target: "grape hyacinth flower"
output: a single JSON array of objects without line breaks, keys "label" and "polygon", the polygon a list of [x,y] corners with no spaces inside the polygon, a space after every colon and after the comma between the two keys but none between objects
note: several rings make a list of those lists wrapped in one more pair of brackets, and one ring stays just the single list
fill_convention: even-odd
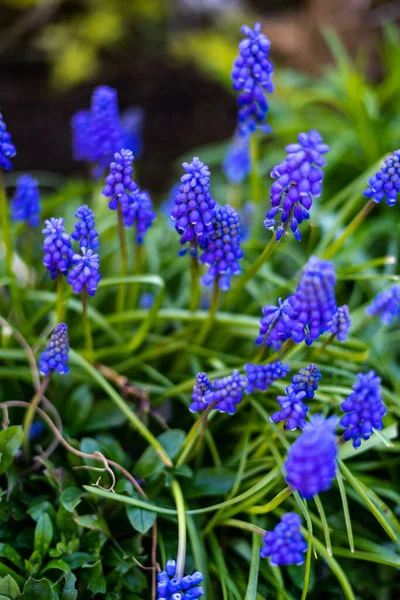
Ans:
[{"label": "grape hyacinth flower", "polygon": [[133,201],[131,194],[137,191],[138,187],[132,178],[133,169],[132,165],[133,159],[133,155],[131,151],[126,149],[122,149],[114,154],[114,161],[110,163],[110,173],[106,178],[106,184],[102,192],[105,197],[111,198],[108,205],[111,210],[116,210],[120,204],[122,212],[128,211]]},{"label": "grape hyacinth flower", "polygon": [[250,142],[250,136],[246,134],[242,135],[236,132],[231,143],[228,148],[227,152],[222,165],[222,170],[231,184],[240,184],[251,171]]},{"label": "grape hyacinth flower", "polygon": [[202,283],[207,286],[216,281],[220,289],[225,291],[229,289],[230,285],[230,280],[233,275],[240,273],[241,269],[238,261],[243,257],[243,253],[240,247],[240,220],[238,212],[228,205],[218,209],[214,224],[214,231],[210,233],[207,248],[204,253],[200,256],[200,261],[204,264],[210,265],[208,271],[202,278]]},{"label": "grape hyacinth flower", "polygon": [[263,308],[263,316],[260,322],[260,332],[255,344],[266,344],[266,346],[273,346],[275,350],[279,349],[284,341],[292,337],[293,343],[299,343],[304,340],[309,346],[325,332],[330,330],[330,324],[337,309],[334,291],[336,280],[335,269],[333,263],[312,256],[304,268],[296,292],[283,302],[279,299],[279,307],[269,305]]},{"label": "grape hyacinth flower", "polygon": [[98,254],[94,254],[92,250],[86,247],[81,247],[81,254],[74,254],[71,259],[72,267],[69,272],[67,281],[75,293],[80,293],[85,289],[89,295],[94,296],[101,278],[99,271],[99,263],[100,259]]},{"label": "grape hyacinth flower", "polygon": [[253,223],[255,210],[254,203],[248,200],[243,206],[240,211],[241,236],[241,241],[245,241],[250,238],[251,230]]},{"label": "grape hyacinth flower", "polygon": [[[348,335],[351,325],[351,321],[348,306],[344,305],[339,307],[334,315],[331,323],[330,330],[331,334],[335,335],[339,341],[343,343],[347,340]],[[399,298],[400,301],[400,295]]]},{"label": "grape hyacinth flower", "polygon": [[381,380],[372,370],[365,374],[361,373],[357,374],[357,380],[353,387],[353,391],[351,395],[347,397],[341,405],[341,409],[346,413],[341,419],[340,424],[344,429],[344,441],[353,440],[353,447],[357,448],[361,445],[362,439],[368,440],[373,432],[373,428],[377,430],[383,429],[382,417],[386,414],[386,408],[383,402],[380,384]]},{"label": "grape hyacinth flower", "polygon": [[223,413],[227,413],[233,415],[236,411],[237,404],[238,404],[242,401],[244,388],[246,387],[246,378],[240,374],[238,370],[234,370],[231,376],[218,379],[214,382],[214,390],[211,390],[205,393],[203,397],[203,401],[207,406],[216,402],[215,409]]},{"label": "grape hyacinth flower", "polygon": [[324,174],[322,168],[326,163],[322,155],[329,151],[329,146],[323,142],[322,136],[315,130],[311,130],[307,133],[300,133],[298,137],[298,143],[290,144],[286,147],[287,157],[271,171],[271,177],[276,179],[271,188],[271,209],[267,214],[263,225],[268,229],[274,229],[279,214],[279,225],[276,230],[276,242],[281,239],[289,222],[292,233],[297,241],[301,241],[301,234],[298,227],[303,221],[309,219],[309,212],[314,198],[321,195]]},{"label": "grape hyacinth flower", "polygon": [[140,308],[143,309],[148,310],[153,306],[155,299],[153,294],[149,292],[145,292],[140,296],[139,303]]},{"label": "grape hyacinth flower", "polygon": [[18,180],[15,194],[11,204],[11,216],[13,221],[23,221],[33,228],[40,224],[40,213],[41,211],[40,196],[38,181],[29,175],[27,174],[21,176]]},{"label": "grape hyacinth flower", "polygon": [[12,164],[9,158],[13,158],[16,154],[16,149],[11,140],[11,136],[7,129],[6,125],[3,119],[3,116],[0,112],[0,168],[6,171],[12,170]]},{"label": "grape hyacinth flower", "polygon": [[204,595],[204,589],[198,585],[203,581],[204,577],[200,572],[196,572],[191,575],[180,577],[176,576],[176,562],[173,560],[168,560],[165,566],[165,570],[158,573],[157,578],[157,600],[193,600],[199,598]]},{"label": "grape hyacinth flower", "polygon": [[200,372],[196,377],[196,382],[193,388],[192,397],[192,402],[189,408],[190,412],[197,412],[200,410],[204,410],[208,405],[204,401],[204,396],[209,392],[213,392],[214,388],[213,384],[209,379],[206,373]]},{"label": "grape hyacinth flower", "polygon": [[394,206],[397,200],[397,196],[400,191],[400,149],[394,151],[390,157],[386,158],[381,167],[375,175],[368,180],[368,187],[364,192],[364,196],[371,199],[374,203],[379,203],[385,198],[388,206]]},{"label": "grape hyacinth flower", "polygon": [[368,315],[373,316],[379,315],[381,322],[386,325],[391,324],[394,319],[400,316],[400,284],[395,284],[387,290],[378,294],[371,305],[367,307],[366,311]]},{"label": "grape hyacinth flower", "polygon": [[282,516],[280,523],[271,531],[267,531],[263,539],[263,546],[260,552],[262,558],[270,557],[270,564],[273,566],[282,566],[294,564],[301,565],[304,561],[303,553],[307,551],[307,544],[301,532],[301,517],[295,513],[287,513]]},{"label": "grape hyacinth flower", "polygon": [[56,371],[61,374],[66,374],[69,372],[68,361],[69,346],[68,327],[65,323],[61,323],[56,326],[46,347],[44,352],[41,353],[39,361],[39,367],[41,375],[47,375],[51,372]]},{"label": "grape hyacinth flower", "polygon": [[283,378],[290,372],[290,368],[288,364],[283,364],[280,360],[266,365],[257,365],[249,363],[244,366],[247,380],[246,393],[249,394],[253,393],[255,389],[266,391],[273,382]]},{"label": "grape hyacinth flower", "polygon": [[297,394],[301,392],[305,392],[305,397],[311,399],[314,397],[314,393],[318,388],[319,382],[322,377],[321,372],[315,364],[310,364],[309,366],[304,368],[300,369],[299,373],[294,375],[292,378],[292,384],[289,386],[293,393]]},{"label": "grape hyacinth flower", "polygon": [[261,23],[256,23],[253,30],[245,24],[241,29],[242,33],[246,36],[239,44],[239,56],[235,59],[231,75],[234,91],[239,92],[238,99],[238,130],[244,134],[253,133],[258,126],[265,132],[269,132],[270,128],[266,123],[268,108],[266,93],[273,93],[272,75],[274,68],[269,59],[270,41],[261,31]]},{"label": "grape hyacinth flower", "polygon": [[297,428],[304,429],[306,425],[305,417],[306,417],[309,407],[303,401],[306,397],[306,392],[302,391],[296,393],[290,385],[286,389],[286,396],[281,395],[276,398],[281,408],[281,410],[272,414],[270,418],[272,422],[277,423],[283,421],[285,430],[295,431]]},{"label": "grape hyacinth flower", "polygon": [[119,152],[123,144],[123,137],[121,124],[119,114],[117,91],[109,86],[99,86],[94,91],[92,97],[90,113],[90,122],[89,133],[91,153],[90,159],[97,167],[95,174],[100,177],[102,173],[108,166],[117,152]]},{"label": "grape hyacinth flower", "polygon": [[93,211],[86,205],[84,205],[79,208],[75,214],[75,218],[80,219],[75,224],[75,228],[71,236],[71,238],[79,242],[81,248],[83,247],[92,249],[93,250],[97,249],[100,245],[98,239],[98,233],[95,228],[95,217]]},{"label": "grape hyacinth flower", "polygon": [[135,224],[136,226],[136,241],[139,245],[143,244],[145,233],[153,224],[156,218],[156,214],[153,208],[152,201],[148,192],[139,190],[131,196],[132,205],[125,207],[124,205],[123,212],[124,226],[129,227]]},{"label": "grape hyacinth flower", "polygon": [[52,218],[44,222],[46,226],[42,231],[45,235],[43,249],[44,253],[43,262],[44,266],[50,271],[51,278],[55,279],[58,272],[65,275],[67,273],[73,253],[71,246],[71,236],[65,232],[64,218]]},{"label": "grape hyacinth flower", "polygon": [[[210,172],[208,168],[198,157],[194,157],[191,163],[183,163],[183,167],[186,172],[181,178],[181,184],[179,188],[179,192],[176,196],[174,206],[171,212],[171,218],[176,221],[175,228],[177,232],[181,234],[181,245],[189,243],[191,256],[197,256],[197,246],[204,248],[208,241],[209,234],[214,230],[213,223],[215,216],[215,202],[210,193]],[[186,248],[179,253],[182,255],[186,253]]]},{"label": "grape hyacinth flower", "polygon": [[122,145],[127,148],[131,149],[135,159],[139,158],[142,152],[143,146],[143,136],[144,110],[138,106],[130,106],[121,114],[121,123],[123,139]]},{"label": "grape hyacinth flower", "polygon": [[89,110],[80,110],[73,115],[70,122],[72,134],[72,147],[74,160],[92,162],[92,149],[90,136],[91,134],[91,116]]},{"label": "grape hyacinth flower", "polygon": [[322,415],[314,415],[306,425],[303,432],[296,440],[289,449],[286,461],[284,465],[286,474],[285,479],[291,488],[301,493],[305,499],[309,499],[321,492],[328,490],[332,486],[336,473],[337,442],[334,431],[337,421],[335,417],[331,417],[325,420]]}]

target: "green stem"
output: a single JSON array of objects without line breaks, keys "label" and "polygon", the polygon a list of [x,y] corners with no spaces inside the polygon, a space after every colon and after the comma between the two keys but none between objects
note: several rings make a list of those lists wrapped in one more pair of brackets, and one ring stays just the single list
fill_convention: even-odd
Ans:
[{"label": "green stem", "polygon": [[276,241],[275,234],[273,236],[258,258],[237,281],[230,292],[227,295],[224,304],[226,307],[230,307],[239,296],[241,291],[247,283],[259,270],[262,266],[271,256],[275,251],[280,241]]},{"label": "green stem", "polygon": [[280,505],[293,491],[290,487],[285,488],[273,498],[270,502],[263,506],[253,506],[246,511],[252,514],[264,514],[270,512]]},{"label": "green stem", "polygon": [[39,388],[33,398],[25,414],[23,423],[24,439],[24,447],[25,457],[27,461],[30,459],[30,430],[34,416],[36,407],[38,406],[47,388],[50,381],[52,372],[50,371],[43,379]]},{"label": "green stem", "polygon": [[88,360],[91,363],[93,363],[93,343],[91,326],[90,321],[88,317],[87,306],[87,295],[86,288],[84,288],[81,294],[82,304],[82,314],[86,345]]},{"label": "green stem", "polygon": [[176,467],[182,466],[186,461],[189,455],[198,436],[199,431],[200,427],[208,418],[209,413],[212,411],[215,406],[216,402],[214,402],[207,407],[199,416],[194,423],[188,433],[185,439],[178,459],[176,462]]},{"label": "green stem", "polygon": [[255,206],[254,215],[252,221],[252,239],[257,241],[261,229],[260,225],[262,222],[261,207],[262,193],[262,184],[259,171],[259,147],[257,134],[253,133],[250,138],[250,148],[251,164],[250,183],[251,199]]},{"label": "green stem", "polygon": [[63,308],[63,276],[62,274],[59,270],[57,273],[57,322],[58,324],[62,322],[63,322],[64,311]]},{"label": "green stem", "polygon": [[192,256],[190,266],[190,286],[189,311],[195,311],[198,307],[200,296],[199,273],[199,265],[197,256]]},{"label": "green stem", "polygon": [[344,517],[345,517],[346,528],[348,536],[350,550],[353,554],[355,550],[354,545],[354,540],[353,536],[351,519],[349,511],[347,497],[342,475],[339,468],[336,472],[336,477],[338,484],[342,501]]},{"label": "green stem", "polygon": [[[139,276],[141,274],[143,265],[143,245],[136,243],[135,250],[136,248],[135,256],[136,260],[135,269],[135,275]],[[129,299],[129,306],[131,309],[135,309],[137,304],[137,300],[139,289],[139,283],[134,283],[131,288],[131,291]]]},{"label": "green stem", "polygon": [[[118,229],[120,242],[121,258],[121,277],[125,277],[127,274],[127,265],[128,261],[127,254],[127,246],[121,205],[118,204],[117,212],[118,220]],[[122,313],[124,309],[125,299],[125,283],[121,283],[119,287],[118,293],[117,304],[117,311]]]},{"label": "green stem", "polygon": [[328,247],[322,254],[322,258],[331,259],[341,248],[349,236],[356,231],[361,224],[365,219],[369,213],[377,205],[373,200],[369,200],[352,220],[343,232],[338,239],[333,242]]},{"label": "green stem", "polygon": [[176,566],[176,577],[180,579],[184,574],[184,570],[186,554],[186,520],[184,499],[180,485],[176,479],[174,479],[171,487],[177,509],[178,523],[178,548]]},{"label": "green stem", "polygon": [[326,546],[329,556],[332,556],[332,547],[331,543],[329,527],[324,509],[320,499],[318,495],[314,495],[314,500],[322,523],[325,539]]},{"label": "green stem", "polygon": [[220,293],[219,282],[219,276],[214,281],[212,296],[210,306],[208,318],[205,323],[196,342],[200,346],[205,342],[210,331],[211,330],[218,307]]},{"label": "green stem", "polygon": [[245,600],[251,600],[255,599],[257,595],[258,577],[259,573],[260,555],[260,549],[261,541],[260,536],[255,531],[252,536],[252,548],[250,568],[248,583],[246,593]]}]

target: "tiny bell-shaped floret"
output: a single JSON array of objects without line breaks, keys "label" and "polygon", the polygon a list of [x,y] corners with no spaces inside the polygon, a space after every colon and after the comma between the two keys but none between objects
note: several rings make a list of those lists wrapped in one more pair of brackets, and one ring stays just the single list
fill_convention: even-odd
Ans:
[{"label": "tiny bell-shaped floret", "polygon": [[116,210],[120,204],[123,212],[128,210],[133,201],[131,194],[137,191],[138,187],[132,178],[133,169],[132,165],[133,159],[133,155],[131,151],[127,149],[122,149],[114,154],[114,161],[110,163],[110,173],[105,179],[106,184],[102,192],[105,197],[111,198],[108,205],[111,210]]},{"label": "tiny bell-shaped floret", "polygon": [[84,205],[79,208],[75,214],[75,216],[78,220],[75,224],[74,232],[71,234],[71,238],[79,242],[80,247],[85,247],[94,250],[99,247],[98,234],[95,227],[95,217],[93,211],[86,205]]},{"label": "tiny bell-shaped floret", "polygon": [[236,411],[237,404],[241,402],[243,398],[243,392],[246,385],[246,378],[240,374],[238,370],[234,370],[231,376],[218,379],[214,382],[214,389],[206,393],[203,398],[203,401],[207,406],[216,402],[215,409],[223,413],[227,413],[233,415]]},{"label": "tiny bell-shaped floret", "polygon": [[185,576],[181,578],[176,576],[176,564],[174,560],[168,560],[165,567],[165,570],[157,574],[157,600],[193,600],[199,598],[204,595],[204,589],[198,585],[203,581],[204,577],[200,572],[196,572],[191,575]]},{"label": "tiny bell-shaped floret", "polygon": [[44,254],[43,259],[43,263],[49,271],[52,279],[56,278],[58,272],[65,274],[67,273],[73,253],[71,246],[71,236],[65,232],[64,218],[52,218],[44,222],[46,226],[42,231],[45,236],[43,248]]},{"label": "tiny bell-shaped floret", "polygon": [[14,197],[11,204],[11,214],[12,220],[25,222],[31,227],[36,227],[40,222],[40,213],[41,211],[40,196],[38,181],[29,175],[28,174],[20,176],[17,181],[17,185]]},{"label": "tiny bell-shaped floret", "polygon": [[39,368],[42,375],[46,375],[51,372],[56,371],[61,374],[66,374],[69,372],[68,361],[69,346],[68,327],[65,323],[61,323],[56,326],[46,347],[44,352],[41,353],[39,361]]},{"label": "tiny bell-shaped floret", "polygon": [[347,305],[343,305],[338,308],[332,319],[330,328],[330,332],[336,336],[339,341],[343,343],[347,340],[348,335],[351,325],[351,321],[349,311]]},{"label": "tiny bell-shaped floret", "polygon": [[283,364],[280,360],[266,365],[257,365],[249,363],[244,366],[247,380],[246,393],[251,394],[256,388],[262,391],[266,391],[273,382],[283,378],[290,372],[290,368],[288,364]]},{"label": "tiny bell-shaped floret", "polygon": [[136,227],[136,243],[140,245],[143,244],[145,235],[147,231],[153,224],[156,218],[156,214],[154,210],[152,201],[148,192],[137,190],[131,197],[131,203],[129,207],[124,207],[123,211],[124,225],[128,227],[135,225]]},{"label": "tiny bell-shaped floret", "polygon": [[263,539],[263,545],[260,554],[262,558],[270,557],[270,563],[272,566],[299,565],[304,562],[304,553],[307,549],[307,544],[301,532],[301,519],[299,515],[295,513],[287,513],[283,515],[281,520],[272,531],[267,531]]},{"label": "tiny bell-shaped floret", "polygon": [[380,170],[372,177],[368,181],[368,187],[364,192],[364,196],[372,199],[375,203],[379,203],[385,198],[388,206],[394,206],[397,200],[397,196],[400,191],[400,150],[395,150],[392,155],[387,158],[383,163]]},{"label": "tiny bell-shaped floret", "polygon": [[400,285],[396,284],[391,287],[387,290],[380,293],[376,296],[371,305],[367,307],[366,311],[368,315],[373,316],[379,315],[380,319],[383,324],[389,325],[395,319],[400,316]]},{"label": "tiny bell-shaped floret", "polygon": [[315,364],[311,364],[308,366],[300,369],[299,373],[294,375],[292,378],[292,384],[289,386],[295,394],[305,391],[306,395],[305,397],[310,399],[314,397],[314,393],[318,388],[319,382],[322,376],[320,371]]},{"label": "tiny bell-shaped floret", "polygon": [[200,372],[196,377],[196,382],[193,388],[192,397],[192,402],[189,408],[190,412],[198,412],[199,410],[203,410],[208,407],[204,400],[204,396],[209,392],[211,392],[215,389],[212,383],[204,372]]},{"label": "tiny bell-shaped floret", "polygon": [[80,293],[85,290],[89,295],[94,296],[101,278],[99,271],[99,263],[100,259],[98,254],[94,254],[93,250],[89,249],[86,247],[81,247],[81,254],[74,254],[71,259],[72,267],[69,272],[67,282],[72,286],[74,293]]}]

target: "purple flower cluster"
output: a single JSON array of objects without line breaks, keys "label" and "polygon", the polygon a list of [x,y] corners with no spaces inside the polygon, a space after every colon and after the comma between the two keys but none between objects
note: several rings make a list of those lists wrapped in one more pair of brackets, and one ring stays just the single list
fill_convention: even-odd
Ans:
[{"label": "purple flower cluster", "polygon": [[306,423],[305,418],[309,408],[303,401],[305,398],[313,398],[322,375],[316,365],[312,364],[307,367],[300,369],[299,373],[292,376],[292,382],[286,389],[286,396],[281,395],[276,398],[282,410],[271,415],[271,421],[276,422],[284,421],[284,430],[304,429]]},{"label": "purple flower cluster", "polygon": [[200,572],[196,572],[191,575],[180,578],[176,574],[176,564],[174,560],[168,560],[165,567],[165,570],[157,574],[157,600],[194,600],[204,595],[204,589],[198,585],[203,581],[204,577]]},{"label": "purple flower cluster", "polygon": [[301,241],[301,234],[298,227],[304,220],[309,219],[309,210],[312,205],[313,198],[320,196],[322,189],[322,182],[324,174],[321,168],[327,163],[322,155],[329,151],[329,146],[324,143],[321,135],[315,129],[307,133],[299,133],[297,144],[291,144],[286,147],[287,157],[271,171],[271,177],[276,179],[271,188],[271,209],[267,214],[263,225],[269,229],[274,229],[278,215],[280,214],[279,225],[276,230],[276,241],[280,240],[289,221],[291,230],[296,240]]},{"label": "purple flower cluster", "polygon": [[196,382],[193,389],[192,396],[192,403],[188,409],[192,412],[197,412],[206,408],[207,404],[204,402],[204,398],[207,393],[213,391],[214,387],[212,383],[204,372],[200,372],[196,377]]},{"label": "purple flower cluster", "polygon": [[[194,157],[191,163],[183,163],[183,167],[186,172],[181,178],[181,184],[179,188],[179,192],[176,196],[174,206],[171,213],[171,218],[176,221],[175,228],[177,232],[181,234],[181,244],[190,243],[190,252],[192,256],[197,256],[197,246],[204,248],[207,243],[209,234],[214,230],[213,223],[215,216],[215,202],[210,193],[210,172],[208,168],[198,157]],[[187,251],[183,250],[180,254],[182,255]]]},{"label": "purple flower cluster", "polygon": [[371,316],[379,315],[381,322],[387,325],[391,323],[396,318],[400,316],[400,284],[395,284],[387,290],[378,294],[371,305],[367,307],[366,312]]},{"label": "purple flower cluster", "polygon": [[12,170],[12,164],[9,158],[13,158],[16,154],[16,149],[11,140],[11,135],[7,132],[7,128],[5,123],[3,119],[3,116],[0,112],[0,168],[6,171]]},{"label": "purple flower cluster", "polygon": [[309,366],[304,368],[300,369],[299,373],[294,375],[292,379],[292,384],[289,386],[294,393],[297,394],[304,391],[306,393],[306,397],[310,399],[314,398],[314,392],[318,389],[319,381],[321,380],[322,376],[318,367],[314,364],[310,364]]},{"label": "purple flower cluster", "polygon": [[58,271],[63,274],[66,274],[70,265],[73,253],[71,246],[71,237],[65,230],[63,218],[52,218],[44,222],[46,226],[42,231],[45,235],[43,249],[44,253],[43,262],[44,266],[50,271],[51,278],[55,279]]},{"label": "purple flower cluster", "polygon": [[247,380],[246,393],[251,394],[255,389],[259,389],[265,392],[273,382],[283,378],[290,372],[290,368],[288,364],[283,364],[280,360],[266,365],[257,365],[249,363],[244,366]]},{"label": "purple flower cluster", "polygon": [[244,241],[250,238],[252,225],[253,225],[254,213],[255,212],[254,207],[254,203],[248,200],[243,206],[240,211],[241,236],[241,241]]},{"label": "purple flower cluster", "polygon": [[76,112],[71,119],[72,141],[73,159],[79,161],[85,161],[92,162],[92,151],[90,137],[90,132],[91,118],[89,110],[81,110]]},{"label": "purple flower cluster", "polygon": [[[332,319],[330,328],[330,332],[336,336],[339,341],[343,343],[347,340],[348,335],[351,325],[351,321],[348,306],[344,305],[338,308]],[[400,295],[399,298],[400,301]]]},{"label": "purple flower cluster", "polygon": [[144,110],[138,106],[130,106],[121,114],[121,123],[123,134],[123,146],[131,150],[136,160],[142,154],[143,139]]},{"label": "purple flower cluster", "polygon": [[304,562],[303,554],[307,549],[307,544],[301,532],[301,519],[299,515],[295,513],[286,513],[282,518],[279,524],[271,531],[267,531],[263,539],[263,546],[260,552],[262,558],[270,557],[270,564],[273,566],[281,566],[294,564],[299,565]]},{"label": "purple flower cluster", "polygon": [[84,247],[94,250],[99,247],[98,234],[95,228],[95,217],[93,211],[86,205],[84,205],[79,208],[75,214],[75,218],[80,219],[75,224],[75,228],[71,236],[71,238],[79,242],[81,248]]},{"label": "purple flower cluster", "polygon": [[319,493],[330,489],[336,475],[337,444],[334,430],[336,426],[336,418],[332,417],[325,420],[322,415],[314,415],[306,425],[303,432],[296,440],[289,449],[287,459],[284,465],[286,474],[285,478],[287,483],[295,490],[299,491],[306,499],[310,498]]},{"label": "purple flower cluster", "polygon": [[122,149],[114,154],[114,161],[110,163],[110,173],[106,178],[106,184],[102,192],[105,197],[111,198],[108,205],[111,210],[116,210],[120,204],[123,213],[129,210],[133,200],[131,194],[137,191],[138,187],[132,178],[133,169],[132,165],[133,159],[133,155],[130,150]]},{"label": "purple flower cluster", "polygon": [[207,286],[212,284],[216,279],[221,290],[228,290],[230,286],[230,280],[233,275],[240,273],[241,269],[238,261],[243,257],[243,253],[240,247],[240,220],[238,212],[230,206],[226,205],[218,209],[214,223],[214,230],[209,236],[209,240],[205,252],[201,255],[200,260],[203,264],[209,265],[208,271],[202,278],[202,283]]},{"label": "purple flower cluster", "polygon": [[220,412],[232,415],[236,412],[236,406],[242,401],[244,388],[246,387],[246,378],[240,374],[238,370],[234,370],[230,376],[218,379],[213,384],[209,379],[205,373],[199,373],[196,378],[196,383],[193,389],[192,396],[192,403],[190,407],[191,412],[196,412],[204,409],[211,404],[216,403],[214,408]]},{"label": "purple flower cluster", "polygon": [[127,207],[123,207],[123,213],[124,223],[127,228],[135,224],[136,226],[136,241],[139,245],[143,243],[146,231],[152,226],[156,218],[156,214],[153,208],[152,201],[148,192],[139,190],[131,196],[132,203]]},{"label": "purple flower cluster", "polygon": [[364,196],[372,199],[375,203],[379,203],[386,197],[386,203],[390,206],[394,206],[397,200],[397,196],[400,191],[400,150],[395,150],[392,155],[385,160],[380,169],[375,175],[368,180],[368,187],[364,192]]},{"label": "purple flower cluster", "polygon": [[40,224],[40,213],[41,211],[40,196],[38,181],[29,175],[27,174],[21,176],[18,180],[15,194],[11,204],[11,212],[12,220],[17,221],[23,221],[33,228]]},{"label": "purple flower cluster", "polygon": [[89,295],[94,296],[101,278],[99,271],[99,263],[100,259],[98,254],[94,254],[92,249],[82,246],[80,250],[82,254],[74,254],[71,259],[72,267],[68,274],[68,284],[72,286],[74,293],[80,293],[85,289]]},{"label": "purple flower cluster", "polygon": [[279,301],[279,307],[269,305],[263,308],[263,316],[260,322],[260,333],[256,340],[256,344],[264,343],[268,346],[273,346],[277,351],[283,342],[290,338],[297,344],[304,340],[308,346],[325,332],[329,330],[330,324],[337,309],[334,291],[336,280],[335,269],[333,263],[312,256],[304,268],[296,292],[283,302]]},{"label": "purple flower cluster", "polygon": [[351,395],[347,397],[341,405],[341,408],[346,414],[341,418],[340,425],[345,429],[344,436],[345,441],[352,439],[354,448],[358,448],[361,444],[362,439],[368,440],[373,432],[373,428],[377,430],[383,429],[382,417],[386,414],[386,408],[382,400],[381,387],[380,388],[381,379],[372,370],[365,374],[361,373],[357,375],[357,380],[353,387],[353,391]]},{"label": "purple flower cluster", "polygon": [[45,351],[41,353],[39,360],[39,368],[42,375],[46,375],[51,372],[56,371],[61,374],[66,374],[69,372],[68,361],[69,346],[68,327],[65,323],[61,323],[56,326],[46,347]]},{"label": "purple flower cluster", "polygon": [[112,160],[115,153],[121,149],[123,141],[122,129],[119,114],[118,98],[116,89],[106,86],[99,86],[93,92],[90,111],[89,138],[90,138],[90,162],[94,163],[98,169],[98,177],[106,169]]},{"label": "purple flower cluster", "polygon": [[236,132],[231,143],[228,148],[227,152],[222,165],[222,169],[230,183],[235,184],[241,183],[250,172],[251,166],[250,148],[249,146],[250,136],[246,134],[242,135],[240,133]]},{"label": "purple flower cluster", "polygon": [[251,133],[258,127],[267,132],[271,130],[265,123],[268,110],[268,105],[265,94],[273,92],[272,76],[274,68],[269,59],[270,41],[261,31],[261,23],[256,23],[253,29],[245,25],[241,29],[242,33],[247,37],[239,43],[239,56],[235,59],[231,75],[233,84],[233,89],[238,92],[238,129],[244,133]]}]

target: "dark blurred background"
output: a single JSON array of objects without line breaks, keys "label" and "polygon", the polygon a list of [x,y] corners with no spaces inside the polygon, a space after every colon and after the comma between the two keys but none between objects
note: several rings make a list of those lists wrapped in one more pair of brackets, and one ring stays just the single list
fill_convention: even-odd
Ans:
[{"label": "dark blurred background", "polygon": [[272,42],[271,56],[275,64],[318,76],[332,60],[322,32],[327,29],[334,30],[352,56],[356,57],[362,49],[368,52],[367,72],[370,78],[378,80],[380,76],[379,56],[373,51],[383,23],[399,21],[400,17],[400,1],[368,0],[0,0],[0,105],[18,151],[14,164],[17,171],[45,170],[69,175],[81,173],[82,165],[73,162],[70,146],[69,120],[76,110],[88,107],[93,87],[102,83],[117,87],[121,109],[137,104],[145,109],[144,132],[144,152],[140,165],[141,184],[152,191],[161,192],[171,183],[173,162],[190,149],[229,138],[235,129],[236,101],[230,89],[229,74],[243,23],[253,24],[256,19],[262,21],[264,31]]}]

